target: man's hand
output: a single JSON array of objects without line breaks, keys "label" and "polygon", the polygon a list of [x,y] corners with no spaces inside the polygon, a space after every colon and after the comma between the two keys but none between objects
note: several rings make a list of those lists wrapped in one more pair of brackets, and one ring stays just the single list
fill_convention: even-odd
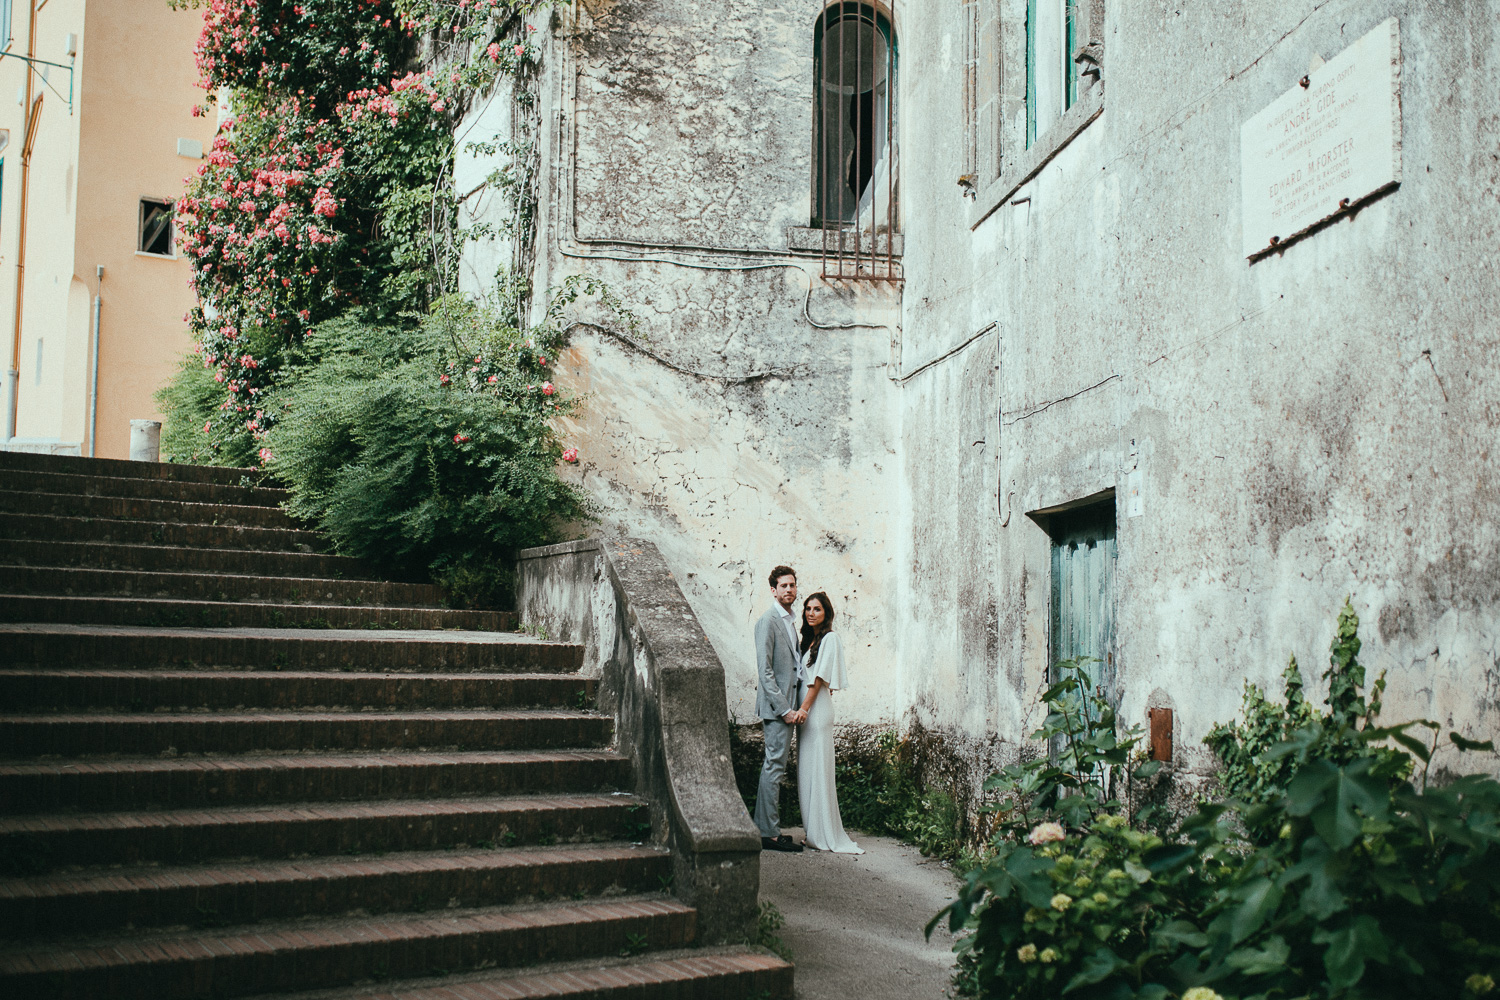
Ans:
[{"label": "man's hand", "polygon": [[798,724],[801,720],[799,717],[801,713],[796,710],[788,710],[782,717],[784,723],[791,725]]}]

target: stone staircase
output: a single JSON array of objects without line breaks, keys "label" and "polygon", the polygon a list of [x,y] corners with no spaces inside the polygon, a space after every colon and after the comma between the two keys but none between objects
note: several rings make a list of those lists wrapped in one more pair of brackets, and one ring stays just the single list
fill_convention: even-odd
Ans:
[{"label": "stone staircase", "polygon": [[613,748],[615,722],[593,709],[597,681],[580,675],[583,647],[511,633],[511,614],[443,609],[435,587],[380,581],[356,561],[317,552],[321,540],[279,511],[280,491],[242,484],[242,471],[0,453],[0,995],[19,998],[194,998],[296,994],[307,998],[790,998],[792,967],[755,947],[700,944],[699,912],[672,891],[674,855],[651,843],[650,803],[637,795],[632,759]]}]

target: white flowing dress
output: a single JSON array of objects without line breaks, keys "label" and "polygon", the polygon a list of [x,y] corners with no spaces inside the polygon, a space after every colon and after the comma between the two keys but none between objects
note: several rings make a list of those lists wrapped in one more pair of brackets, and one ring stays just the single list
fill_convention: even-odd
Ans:
[{"label": "white flowing dress", "polygon": [[798,735],[798,790],[806,843],[811,848],[839,853],[862,854],[863,850],[847,836],[842,824],[835,787],[834,714],[830,689],[847,688],[847,677],[841,640],[837,633],[829,632],[824,635],[818,647],[816,663],[809,663],[805,654],[800,670],[803,684],[810,688],[815,678],[821,677],[827,683],[814,700]]}]

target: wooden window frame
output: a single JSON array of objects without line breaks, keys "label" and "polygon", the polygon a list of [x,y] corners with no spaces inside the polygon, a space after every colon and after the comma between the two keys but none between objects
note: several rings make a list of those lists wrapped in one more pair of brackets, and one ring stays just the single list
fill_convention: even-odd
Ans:
[{"label": "wooden window frame", "polygon": [[[143,196],[138,199],[138,226],[136,254],[161,259],[176,259],[175,201],[168,199]],[[161,206],[166,208],[168,219],[166,232],[168,248],[167,253],[160,253],[146,249],[146,227],[148,215],[148,206]]]},{"label": "wooden window frame", "polygon": [[994,182],[979,184],[977,195],[967,211],[971,230],[1014,196],[1018,189],[1033,178],[1103,112],[1105,91],[1103,47],[1106,0],[1071,0],[1073,33],[1071,60],[1076,67],[1077,94],[1065,111],[1028,145],[1027,138],[1034,117],[1027,98],[1032,94],[1027,18],[1036,0],[995,0],[1000,6],[999,34],[1000,94],[1000,170]]}]

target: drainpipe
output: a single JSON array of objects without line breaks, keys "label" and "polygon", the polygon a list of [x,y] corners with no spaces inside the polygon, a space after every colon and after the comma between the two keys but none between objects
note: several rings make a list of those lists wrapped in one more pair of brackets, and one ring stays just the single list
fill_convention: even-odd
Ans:
[{"label": "drainpipe", "polygon": [[22,148],[22,167],[19,220],[19,244],[17,259],[15,306],[12,365],[7,374],[8,388],[8,402],[6,418],[6,441],[15,439],[18,421],[19,362],[21,345],[24,290],[24,276],[27,240],[27,218],[30,162],[42,103],[42,95],[37,95],[33,101],[34,71],[29,60],[35,59],[35,41],[38,6],[36,0],[29,0],[29,17],[25,97],[26,111],[25,136]]},{"label": "drainpipe", "polygon": [[100,324],[102,299],[102,279],[104,275],[104,266],[98,265],[96,269],[96,293],[93,304],[92,380],[89,416],[89,457],[95,457],[99,364]]}]

